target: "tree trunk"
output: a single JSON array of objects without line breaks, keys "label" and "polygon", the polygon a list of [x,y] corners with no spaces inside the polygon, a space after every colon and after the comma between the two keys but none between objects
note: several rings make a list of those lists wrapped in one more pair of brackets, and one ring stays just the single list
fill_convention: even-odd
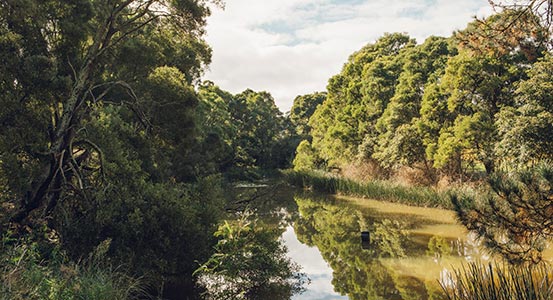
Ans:
[{"label": "tree trunk", "polygon": [[51,156],[49,166],[45,168],[41,176],[32,189],[22,201],[22,204],[18,212],[11,218],[11,222],[19,223],[28,218],[31,212],[43,206],[47,203],[48,207],[45,213],[51,212],[57,204],[63,188],[63,184],[65,180],[70,180],[71,174],[64,174],[64,171],[68,165],[73,150],[70,146],[75,136],[75,128],[79,126],[83,117],[83,110],[82,106],[86,92],[88,88],[93,64],[93,61],[88,61],[80,71],[69,98],[64,104],[64,109],[59,123],[56,127],[49,152]]}]

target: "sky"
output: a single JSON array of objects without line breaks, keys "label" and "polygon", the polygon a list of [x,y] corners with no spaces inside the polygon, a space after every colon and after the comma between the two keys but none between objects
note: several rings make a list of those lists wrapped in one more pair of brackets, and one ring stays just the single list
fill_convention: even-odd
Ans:
[{"label": "sky", "polygon": [[284,243],[288,250],[288,257],[301,266],[301,272],[305,274],[310,280],[309,284],[305,286],[306,290],[302,293],[291,298],[293,300],[309,300],[313,299],[322,300],[346,300],[349,298],[334,291],[334,287],[332,283],[333,274],[333,270],[323,258],[317,247],[310,247],[300,242],[297,237],[291,224],[286,229],[282,236]]},{"label": "sky", "polygon": [[487,0],[266,0],[225,0],[225,9],[214,8],[208,20],[206,40],[213,50],[212,62],[203,78],[212,81],[221,88],[235,94],[248,88],[258,91],[266,91],[272,94],[278,107],[284,112],[289,110],[296,96],[325,90],[329,78],[339,73],[350,54],[375,41],[385,33],[400,32],[406,33],[421,43],[430,35],[449,36],[454,30],[463,29],[476,16],[482,17],[491,14],[492,10]]}]

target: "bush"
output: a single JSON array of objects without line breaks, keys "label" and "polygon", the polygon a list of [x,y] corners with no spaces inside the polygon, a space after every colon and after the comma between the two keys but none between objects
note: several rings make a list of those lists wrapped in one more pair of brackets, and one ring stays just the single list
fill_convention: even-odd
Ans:
[{"label": "bush", "polygon": [[105,262],[104,255],[109,246],[109,240],[100,245],[89,258],[78,263],[68,260],[66,256],[57,250],[53,251],[48,259],[41,255],[37,243],[22,243],[15,245],[2,245],[0,251],[0,300],[8,300],[28,299],[44,300],[48,299],[63,300],[83,299],[92,300],[144,299],[145,294],[140,280],[130,277],[116,268]]},{"label": "bush", "polygon": [[208,259],[213,251],[216,240],[213,236],[223,213],[224,199],[222,192],[220,178],[216,176],[204,179],[194,184],[160,183],[136,182],[136,187],[129,191],[117,187],[98,199],[97,205],[73,212],[57,219],[65,221],[60,225],[64,249],[67,249],[72,258],[77,259],[100,242],[106,239],[114,240],[107,255],[118,264],[128,265],[135,276],[146,276],[153,286],[157,288],[163,285],[168,288],[178,285],[180,289],[190,291],[194,288],[192,273],[200,264]]},{"label": "bush", "polygon": [[289,259],[286,255],[287,249],[279,239],[281,232],[267,226],[255,218],[251,219],[248,213],[244,213],[241,217],[234,221],[226,222],[220,226],[215,235],[220,239],[215,248],[216,251],[207,262],[200,267],[196,272],[200,277],[200,282],[207,290],[205,295],[207,299],[246,299],[250,300],[259,299],[289,299],[292,295],[303,292],[306,281],[305,275],[299,272],[300,267]]}]

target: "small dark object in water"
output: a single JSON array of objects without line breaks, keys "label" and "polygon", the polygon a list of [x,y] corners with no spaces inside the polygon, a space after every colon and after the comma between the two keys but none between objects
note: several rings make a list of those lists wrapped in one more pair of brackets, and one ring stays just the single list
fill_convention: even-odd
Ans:
[{"label": "small dark object in water", "polygon": [[362,249],[370,249],[370,233],[368,231],[364,231],[362,232],[361,233],[361,239]]}]

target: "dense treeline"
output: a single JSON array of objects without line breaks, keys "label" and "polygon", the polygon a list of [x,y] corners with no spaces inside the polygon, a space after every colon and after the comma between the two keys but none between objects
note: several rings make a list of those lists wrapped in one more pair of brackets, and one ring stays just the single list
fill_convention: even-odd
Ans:
[{"label": "dense treeline", "polygon": [[[455,208],[460,221],[479,238],[488,249],[500,254],[511,263],[537,263],[543,259],[543,252],[549,240],[550,220],[553,216],[551,206],[553,178],[553,58],[551,54],[551,3],[544,1],[490,2],[504,10],[485,19],[478,19],[448,38],[430,37],[420,45],[404,33],[387,34],[351,55],[340,73],[330,78],[323,103],[310,100],[315,110],[304,109],[310,105],[296,99],[291,112],[304,111],[309,119],[302,128],[302,135],[293,164],[295,171],[288,174],[298,185],[364,196],[379,197],[375,191],[385,190],[384,196],[396,201],[395,188],[382,189],[379,178],[444,188],[452,181],[473,181],[474,192],[454,192],[446,203],[426,198],[429,204]],[[405,200],[414,205],[429,205],[409,195]]]},{"label": "dense treeline", "polygon": [[[261,178],[264,170],[286,166],[295,148],[285,134],[288,124],[269,93],[248,90],[236,95],[223,91],[212,83],[200,83],[200,76],[211,58],[211,49],[202,38],[210,1],[11,1],[0,1],[0,125],[0,227],[3,238],[0,251],[4,255],[0,266],[2,285],[0,293],[11,299],[27,296],[45,300],[45,293],[68,293],[86,285],[78,280],[66,281],[60,266],[69,265],[96,252],[99,245],[104,245],[102,268],[91,268],[102,276],[106,263],[124,267],[130,276],[144,276],[153,292],[158,289],[182,291],[194,287],[193,272],[213,254],[216,241],[214,235],[231,200],[222,190],[226,180]],[[38,278],[49,278],[51,283],[26,281],[27,276]],[[30,263],[12,264],[14,256]],[[112,287],[126,290],[126,285]],[[111,283],[108,279],[97,284]],[[52,267],[41,265],[50,262]]]},{"label": "dense treeline", "polygon": [[[197,276],[232,281],[235,291],[211,291],[214,299],[237,295],[250,299],[266,294],[290,295],[301,290],[302,278],[288,259],[276,233],[254,222],[221,223],[227,211],[237,207],[225,186],[229,181],[258,179],[274,169],[289,167],[293,158],[295,169],[345,170],[349,166],[371,168],[373,176],[386,177],[403,168],[419,169],[425,182],[434,183],[442,176],[465,178],[506,167],[527,166],[553,157],[553,58],[548,51],[551,33],[534,9],[510,10],[473,23],[450,38],[431,37],[420,45],[405,34],[388,34],[352,55],[340,74],[331,78],[326,92],[297,97],[288,117],[280,113],[270,93],[247,90],[234,96],[200,77],[211,59],[211,49],[202,38],[210,4],[221,5],[218,0],[88,0],[66,1],[42,0],[0,0],[0,235],[0,299],[113,299],[187,292],[191,299],[198,295]],[[509,221],[517,218],[497,210],[496,218]],[[540,178],[551,183],[551,173],[546,168]],[[245,269],[231,261],[237,258],[251,267]],[[253,257],[248,247],[268,254]],[[524,189],[524,177],[512,184]],[[523,235],[541,226],[520,229]],[[530,185],[527,193],[543,193]],[[274,273],[257,272],[273,267]],[[133,277],[146,278],[141,285]],[[202,287],[209,289],[209,279]]]},{"label": "dense treeline", "polygon": [[502,12],[483,20],[476,20],[450,38],[430,37],[420,45],[405,34],[386,34],[375,42],[352,54],[340,73],[329,80],[326,99],[315,111],[309,120],[310,134],[298,147],[294,167],[298,169],[347,169],[348,165],[369,166],[365,170],[377,170],[372,175],[381,177],[406,168],[420,171],[423,183],[434,183],[441,177],[465,178],[480,174],[490,174],[500,167],[514,167],[536,163],[541,160],[553,158],[553,111],[550,69],[553,65],[553,60],[546,49],[549,36],[546,28],[541,26],[536,16],[527,10]]}]

